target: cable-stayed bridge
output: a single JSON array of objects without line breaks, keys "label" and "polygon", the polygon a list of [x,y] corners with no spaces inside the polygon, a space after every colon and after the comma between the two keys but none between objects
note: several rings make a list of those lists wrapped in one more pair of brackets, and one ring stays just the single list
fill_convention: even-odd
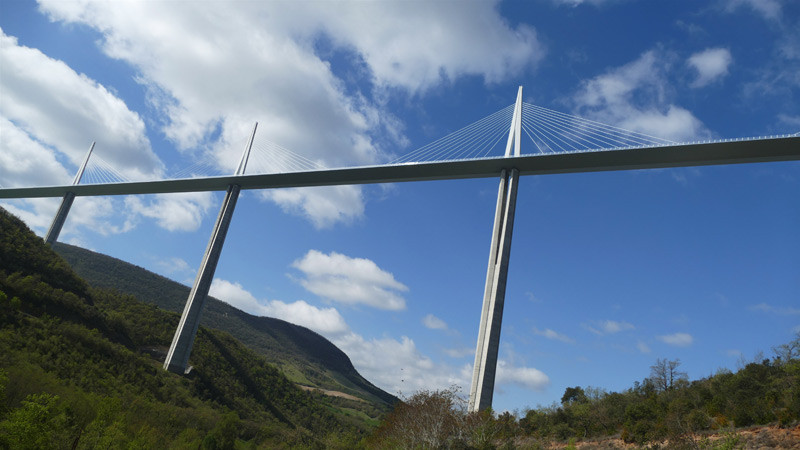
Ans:
[{"label": "cable-stayed bridge", "polygon": [[64,197],[46,238],[50,244],[57,239],[75,196],[124,195],[209,191],[227,191],[200,267],[164,365],[166,369],[178,373],[186,371],[194,337],[240,190],[343,185],[487,177],[500,176],[500,181],[470,398],[470,410],[480,410],[491,406],[519,179],[520,175],[530,175],[800,160],[800,134],[740,139],[679,143],[566,114],[522,102],[521,87],[514,104],[420,148],[380,165],[330,167],[319,160],[310,159],[270,142],[254,127],[233,175],[221,174],[219,160],[201,160],[165,179],[132,181],[90,148],[71,185],[0,188],[0,198]]},{"label": "cable-stayed bridge", "polygon": [[[497,113],[403,156],[379,165],[330,167],[318,161],[310,160],[257,136],[245,174],[238,175],[222,174],[218,162],[205,160],[176,172],[166,179],[131,180],[94,152],[80,182],[72,185],[8,187],[0,189],[0,198],[60,197],[70,191],[79,196],[148,194],[207,191],[224,191],[232,182],[244,189],[264,189],[490,177],[495,176],[504,168],[514,166],[524,175],[528,175],[659,168],[797,160],[800,134],[678,143],[603,125],[566,115],[564,121],[537,123],[533,112],[523,116],[521,125],[523,146],[520,156],[502,154],[502,141],[507,135],[512,105]],[[505,120],[501,136],[496,135],[499,122],[497,116]],[[523,104],[523,112],[544,109],[528,104]],[[588,123],[597,128],[581,128],[580,123]],[[481,141],[477,133],[485,133]]]}]

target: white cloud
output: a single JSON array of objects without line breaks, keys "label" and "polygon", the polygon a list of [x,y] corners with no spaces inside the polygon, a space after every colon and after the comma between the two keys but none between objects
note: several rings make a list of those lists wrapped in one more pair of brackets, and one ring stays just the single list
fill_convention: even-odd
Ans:
[{"label": "white cloud", "polygon": [[731,12],[743,7],[748,7],[768,20],[776,20],[780,18],[782,11],[782,6],[779,0],[727,0],[725,6],[727,11]]},{"label": "white cloud", "polygon": [[787,316],[790,315],[800,315],[800,308],[788,307],[779,307],[767,304],[768,303],[759,303],[761,304],[754,305],[750,307],[751,310],[764,312]]},{"label": "white cloud", "polygon": [[598,335],[605,335],[618,333],[623,331],[627,331],[635,329],[634,325],[623,321],[618,321],[606,320],[604,321],[594,322],[590,325],[583,323],[583,327],[589,331]]},{"label": "white cloud", "polygon": [[650,353],[651,351],[650,347],[644,342],[642,341],[638,341],[636,345],[636,348],[642,353]]},{"label": "white cloud", "polygon": [[537,391],[542,391],[549,386],[550,382],[549,377],[544,373],[536,368],[526,367],[515,367],[506,361],[500,360],[497,367],[497,382],[500,384],[511,384]]},{"label": "white cloud", "polygon": [[237,308],[254,315],[278,318],[294,324],[306,327],[330,338],[337,335],[348,332],[349,328],[344,319],[334,307],[319,308],[301,300],[289,304],[278,300],[264,301],[259,300],[239,284],[215,278],[209,291],[210,295],[226,302]]},{"label": "white cloud", "polygon": [[[0,84],[3,94],[0,101],[0,114],[6,121],[12,121],[33,140],[64,155],[76,166],[82,161],[92,141],[97,141],[95,152],[132,180],[160,175],[164,167],[152,151],[145,133],[144,121],[134,112],[130,111],[124,102],[95,81],[76,72],[62,61],[52,59],[38,50],[19,45],[16,38],[0,33],[0,65],[3,71]],[[15,144],[21,137],[18,130],[10,130],[11,136],[5,136],[8,123],[3,121],[3,147]],[[41,153],[41,146],[36,153],[21,155],[16,153],[18,163],[29,164],[31,159]],[[43,161],[53,171],[52,155]]]},{"label": "white cloud", "polygon": [[637,60],[620,67],[610,70],[604,74],[583,82],[580,89],[573,97],[577,114],[600,122],[630,130],[677,141],[684,141],[698,138],[709,134],[702,123],[689,111],[670,102],[672,88],[667,80],[667,74],[673,56],[652,50],[642,54]]},{"label": "white cloud", "polygon": [[785,114],[779,114],[778,117],[779,121],[793,127],[798,130],[800,130],[800,115],[796,116],[792,116]]},{"label": "white cloud", "polygon": [[126,210],[132,213],[155,219],[158,225],[169,231],[193,231],[198,229],[203,219],[214,204],[213,193],[209,192],[190,192],[186,193],[158,194],[153,195],[148,202],[144,201],[142,196],[130,196],[125,199]]},{"label": "white cloud", "polygon": [[716,81],[728,74],[728,67],[732,64],[733,59],[729,50],[725,48],[710,48],[701,52],[695,53],[688,58],[687,63],[697,71],[697,78],[691,83],[691,87],[698,88],[703,87]]},{"label": "white cloud", "polygon": [[426,327],[430,329],[441,330],[448,330],[447,324],[441,319],[437,317],[432,314],[429,314],[422,318],[422,322]]},{"label": "white cloud", "polygon": [[[66,184],[71,182],[74,175],[70,175],[64,166],[57,160],[54,151],[39,142],[32,136],[5,117],[0,117],[0,150],[0,182],[5,187],[7,187]],[[4,104],[6,100],[0,100],[0,105]]]},{"label": "white cloud", "polygon": [[520,25],[513,29],[498,15],[496,2],[469,2],[465,3],[433,2],[409,3],[399,2],[378,2],[374,3],[339,3],[328,10],[314,6],[315,14],[335,42],[354,47],[374,75],[376,84],[386,86],[400,86],[412,92],[428,89],[441,83],[465,75],[480,75],[489,83],[505,80],[538,61],[545,54],[542,45],[538,42],[535,31],[527,25]]},{"label": "white cloud", "polygon": [[338,222],[350,223],[364,215],[364,206],[361,187],[348,185],[346,186],[338,186],[288,189],[261,191],[262,198],[270,199],[279,205],[285,211],[304,216],[318,229],[327,228]]},{"label": "white cloud", "polygon": [[445,354],[452,358],[463,358],[469,356],[474,356],[475,349],[471,347],[461,347],[463,348],[444,349]]},{"label": "white cloud", "polygon": [[165,259],[159,259],[156,264],[167,274],[183,273],[191,271],[191,268],[187,262],[181,258],[177,257],[173,257]]},{"label": "white cloud", "polygon": [[403,335],[399,340],[387,337],[368,339],[355,333],[349,333],[342,336],[334,338],[333,342],[349,356],[360,373],[373,383],[390,392],[409,394],[421,389],[442,389],[457,385],[463,388],[468,386],[469,378],[454,368],[445,364],[437,363],[421,353],[412,339]]},{"label": "white cloud", "polygon": [[[393,89],[416,95],[466,75],[478,75],[489,84],[510,78],[538,61],[544,53],[533,29],[522,24],[513,28],[500,17],[494,2],[449,3],[361,2],[200,2],[189,8],[177,2],[69,2],[42,0],[39,7],[55,21],[86,24],[102,33],[101,46],[107,56],[127,62],[140,74],[138,81],[147,89],[149,101],[163,120],[162,131],[182,149],[210,149],[223,167],[238,159],[230,154],[255,121],[259,120],[259,134],[309,159],[330,166],[377,163],[385,156],[377,141],[405,142],[400,121],[378,106]],[[359,187],[268,194],[264,196],[287,210],[307,217],[318,227],[350,221],[362,215],[364,199]],[[354,77],[362,84],[354,90],[345,89],[347,84],[318,53],[319,42],[348,55],[347,77]],[[362,93],[374,89],[377,103]]]},{"label": "white cloud", "polygon": [[574,343],[575,341],[571,338],[565,335],[548,328],[543,330],[540,330],[534,327],[533,329],[534,334],[545,337],[548,339],[561,341],[567,343]]},{"label": "white cloud", "polygon": [[[163,165],[151,150],[142,119],[106,88],[84,75],[77,73],[63,62],[49,57],[38,50],[19,45],[17,39],[0,32],[0,64],[2,68],[0,106],[0,183],[7,187],[29,185],[50,185],[71,183],[78,164],[82,161],[92,141],[98,141],[93,156],[99,155],[130,179],[152,178],[162,174]],[[123,200],[94,197],[77,199],[62,232],[62,238],[80,239],[75,235],[85,229],[104,234],[120,233],[130,230],[135,223],[129,212],[120,212]],[[58,199],[31,199],[4,203],[38,232],[45,233],[59,204]]]},{"label": "white cloud", "polygon": [[392,274],[381,269],[372,260],[361,258],[353,258],[334,252],[327,254],[311,249],[303,258],[294,262],[292,266],[304,273],[305,278],[300,280],[301,285],[311,292],[324,298],[351,305],[361,304],[387,310],[401,310],[406,308],[405,300],[397,293],[409,290],[406,286],[395,280]]},{"label": "white cloud", "polygon": [[686,333],[673,333],[675,334],[663,335],[656,337],[661,341],[669,345],[681,347],[685,347],[690,346],[693,342],[693,338],[690,334]]}]

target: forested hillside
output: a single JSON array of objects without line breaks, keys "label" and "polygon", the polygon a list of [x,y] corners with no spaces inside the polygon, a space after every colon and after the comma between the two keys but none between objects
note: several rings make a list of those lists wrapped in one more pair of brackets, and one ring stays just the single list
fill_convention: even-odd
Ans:
[{"label": "forested hillside", "polygon": [[[204,308],[201,323],[206,326],[227,332],[277,366],[293,381],[302,385],[341,392],[361,398],[366,402],[349,402],[350,407],[360,409],[373,417],[386,411],[398,399],[374,386],[357,372],[347,355],[322,336],[306,328],[273,318],[253,316],[210,296]],[[169,311],[182,312],[190,288],[181,284],[121,260],[67,244],[57,243],[53,248],[68,262],[79,276],[95,287],[113,289]]]},{"label": "forested hillside", "polygon": [[200,327],[190,362],[195,367],[187,377],[165,372],[157,355],[169,344],[179,316],[129,296],[90,287],[57,255],[16,218],[0,208],[0,408],[0,448],[233,448],[234,444],[255,447],[353,448],[370,427],[362,418],[350,417],[347,409],[320,402],[318,394],[304,392],[265,359],[224,332]]}]

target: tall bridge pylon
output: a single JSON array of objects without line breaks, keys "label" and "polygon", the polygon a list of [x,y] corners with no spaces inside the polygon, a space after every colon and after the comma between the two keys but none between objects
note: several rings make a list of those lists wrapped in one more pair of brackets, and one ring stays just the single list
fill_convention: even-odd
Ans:
[{"label": "tall bridge pylon", "polygon": [[[181,374],[188,373],[189,368],[188,361],[196,334],[199,326],[202,310],[208,295],[210,288],[241,188],[239,184],[230,184],[228,188],[195,281],[184,308],[180,321],[164,363],[164,368],[171,372]],[[236,171],[235,176],[244,175],[258,124],[256,123]]]},{"label": "tall bridge pylon", "polygon": [[[63,196],[62,201],[45,238],[45,242],[50,245],[56,242],[70,210],[75,197],[75,193],[71,191],[67,191]],[[77,172],[72,184],[74,186],[79,184],[86,169],[90,157],[95,146],[95,142],[92,143],[82,163]]]},{"label": "tall bridge pylon", "polygon": [[[469,411],[478,411],[491,407],[495,380],[502,320],[509,263],[519,177],[519,170],[513,167],[501,171],[497,203],[491,242],[484,296],[469,399]],[[513,147],[513,156],[520,156],[520,142],[522,106],[522,85],[518,92],[505,152],[506,157],[511,156]]]}]

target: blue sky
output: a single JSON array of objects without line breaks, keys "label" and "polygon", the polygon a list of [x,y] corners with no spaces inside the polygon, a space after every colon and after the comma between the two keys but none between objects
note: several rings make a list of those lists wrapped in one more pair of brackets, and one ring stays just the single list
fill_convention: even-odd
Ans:
[{"label": "blue sky", "polygon": [[[259,121],[259,137],[329,166],[386,163],[512,104],[521,84],[525,102],[677,141],[798,133],[800,125],[800,4],[775,0],[674,1],[382,2],[95,2],[3,0],[0,11],[0,186],[68,184],[92,141],[97,155],[129,179],[161,178],[204,158],[220,173],[232,173],[253,123]],[[679,359],[692,379],[753,359],[800,332],[800,165],[786,163],[527,177],[521,178],[494,406],[498,410],[518,410],[558,401],[567,386],[594,386],[619,391],[646,377],[657,358]],[[387,391],[409,394],[420,388],[469,387],[497,190],[498,178],[242,193],[211,292],[250,313],[277,316],[319,331],[347,352],[361,373]],[[60,239],[120,258],[188,284],[193,280],[221,201],[221,193],[77,199]],[[2,201],[41,235],[47,230],[59,199]]]}]

